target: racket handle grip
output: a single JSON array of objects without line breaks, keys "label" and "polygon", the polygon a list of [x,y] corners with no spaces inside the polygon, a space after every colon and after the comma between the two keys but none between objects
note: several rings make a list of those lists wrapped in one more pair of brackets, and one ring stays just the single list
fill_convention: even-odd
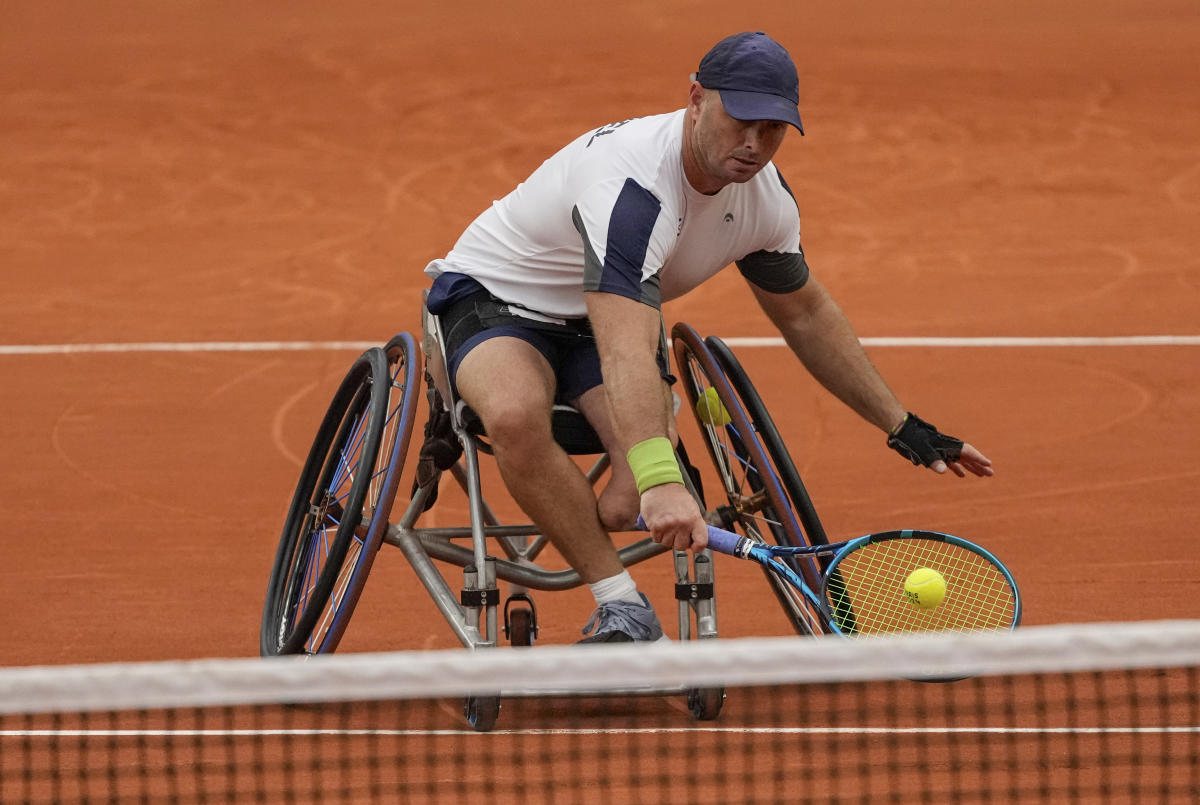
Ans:
[{"label": "racket handle grip", "polygon": [[[739,555],[737,549],[743,538],[735,533],[718,528],[708,524],[708,547],[719,553],[735,556]],[[637,529],[645,531],[649,529],[639,514],[636,525]]]},{"label": "racket handle grip", "polygon": [[709,547],[716,552],[733,556],[739,555],[737,549],[739,544],[744,538],[732,532],[728,531],[709,525],[708,530]]}]

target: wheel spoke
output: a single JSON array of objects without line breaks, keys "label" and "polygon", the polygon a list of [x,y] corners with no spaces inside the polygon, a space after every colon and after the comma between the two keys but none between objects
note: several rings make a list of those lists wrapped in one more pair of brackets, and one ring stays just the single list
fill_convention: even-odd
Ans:
[{"label": "wheel spoke", "polygon": [[354,479],[354,471],[363,441],[366,436],[366,429],[362,427],[365,418],[370,412],[370,406],[367,406],[355,416],[351,430],[352,438],[343,448],[340,453],[340,460],[331,486],[338,487],[348,481],[352,486]]},{"label": "wheel spoke", "polygon": [[324,541],[325,528],[315,528],[308,532],[309,538],[304,541],[305,550],[301,567],[303,571],[298,592],[299,597],[292,615],[292,627],[303,612],[319,577],[321,563],[316,559],[320,543]]}]

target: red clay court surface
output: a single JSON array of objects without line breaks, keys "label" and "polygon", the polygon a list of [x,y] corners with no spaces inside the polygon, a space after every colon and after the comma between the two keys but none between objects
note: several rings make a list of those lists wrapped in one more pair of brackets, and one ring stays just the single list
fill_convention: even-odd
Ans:
[{"label": "red clay court surface", "polygon": [[[496,4],[281,3],[5,3],[0,31],[0,333],[3,536],[0,645],[5,665],[255,655],[262,598],[290,490],[325,403],[355,350],[34,352],[23,345],[373,341],[417,327],[423,265],[446,251],[470,219],[574,135],[604,123],[681,107],[689,73],[712,42],[735,30],[764,29],[790,47],[800,69],[806,137],[789,136],[776,160],[800,202],[808,260],[866,338],[1193,336],[1200,332],[1200,17],[1189,0],[1105,2],[756,3],[753,7],[677,1],[549,5],[524,1]],[[780,347],[737,348],[780,425],[833,537],[908,526],[952,531],[987,545],[1010,564],[1026,595],[1026,624],[1200,616],[1196,453],[1200,447],[1200,344],[1154,346],[870,346],[870,354],[911,410],[981,447],[997,465],[994,480],[940,478],[902,464],[877,433],[826,395]],[[344,643],[345,651],[455,645],[397,551],[385,547]],[[666,310],[667,317],[728,338],[774,334],[733,270]],[[720,563],[722,634],[780,634],[786,628],[756,570]],[[591,608],[586,591],[540,596],[545,642],[570,642]],[[670,563],[663,558],[634,572],[661,610],[670,611]],[[449,495],[432,515],[441,525],[466,522],[462,505]]]}]

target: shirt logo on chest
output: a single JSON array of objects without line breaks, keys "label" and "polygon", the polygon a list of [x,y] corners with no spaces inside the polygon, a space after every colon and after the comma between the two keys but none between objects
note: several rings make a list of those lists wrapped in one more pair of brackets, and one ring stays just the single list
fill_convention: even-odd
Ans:
[{"label": "shirt logo on chest", "polygon": [[734,222],[734,217],[732,213],[727,212],[724,216],[724,223],[730,223]]},{"label": "shirt logo on chest", "polygon": [[607,124],[596,130],[589,139],[584,148],[590,147],[597,138],[603,136],[613,133],[621,127],[633,121],[632,118],[623,121]]}]

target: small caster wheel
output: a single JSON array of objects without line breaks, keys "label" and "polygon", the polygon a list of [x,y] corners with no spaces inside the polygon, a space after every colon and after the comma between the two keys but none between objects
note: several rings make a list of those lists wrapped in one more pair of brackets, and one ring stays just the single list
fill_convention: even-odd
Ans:
[{"label": "small caster wheel", "polygon": [[533,611],[523,607],[518,607],[511,610],[508,614],[509,619],[507,628],[509,641],[511,646],[529,647],[533,645],[535,631]]}]

